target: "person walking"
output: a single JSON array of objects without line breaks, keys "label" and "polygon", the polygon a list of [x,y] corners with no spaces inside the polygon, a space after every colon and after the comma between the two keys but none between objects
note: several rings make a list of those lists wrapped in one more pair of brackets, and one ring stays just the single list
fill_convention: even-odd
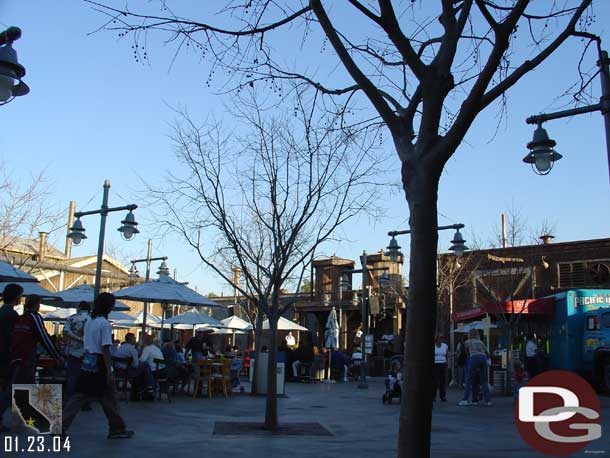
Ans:
[{"label": "person walking", "polygon": [[30,295],[26,300],[24,307],[24,313],[15,320],[13,327],[10,351],[11,355],[12,376],[11,377],[13,384],[34,384],[37,362],[37,345],[41,344],[48,354],[58,362],[59,366],[63,364],[63,359],[45,328],[43,319],[39,313],[41,301],[40,296],[34,295]]},{"label": "person walking", "polygon": [[89,311],[91,307],[87,301],[81,301],[78,305],[78,311],[67,319],[64,325],[63,334],[67,341],[67,348],[66,352],[67,358],[67,371],[66,394],[66,402],[74,393],[77,379],[80,371],[84,350],[83,344],[85,323],[90,319]]},{"label": "person walking", "polygon": [[491,406],[490,394],[488,382],[488,372],[487,367],[488,351],[484,343],[480,340],[478,330],[472,329],[469,332],[469,338],[466,340],[465,345],[469,355],[469,369],[466,381],[466,385],[463,398],[459,403],[460,406],[466,406],[471,404],[469,400],[470,395],[472,394],[472,404],[478,404],[478,386],[480,383],[483,387],[484,401],[486,405]]},{"label": "person walking", "polygon": [[435,338],[434,353],[435,351],[433,369],[433,401],[436,401],[436,394],[438,389],[441,401],[446,403],[446,384],[447,362],[447,356],[448,348],[447,344],[443,342],[443,336],[438,334]]},{"label": "person walking", "polygon": [[125,423],[120,414],[112,379],[110,347],[112,346],[112,328],[107,318],[108,314],[115,304],[115,297],[109,293],[101,293],[95,300],[91,319],[86,322],[84,330],[84,350],[81,368],[77,381],[74,394],[68,401],[63,411],[62,427],[65,435],[78,413],[87,400],[95,400],[99,401],[107,418],[109,427],[108,439],[133,438],[134,432],[126,429]]},{"label": "person walking", "polygon": [[526,357],[526,370],[528,373],[530,380],[538,374],[538,347],[534,335],[529,334],[527,339],[525,351]]},{"label": "person walking", "polygon": [[457,351],[457,377],[456,381],[457,383],[457,387],[463,389],[465,384],[466,372],[467,368],[466,367],[468,358],[468,354],[465,346],[466,336],[463,336],[458,344]]},{"label": "person walking", "polygon": [[0,308],[0,432],[5,432],[11,430],[3,426],[2,421],[4,413],[11,404],[11,375],[10,371],[11,355],[10,350],[14,323],[19,315],[13,308],[19,303],[23,293],[23,288],[19,285],[12,283],[6,285],[2,293],[3,304]]}]

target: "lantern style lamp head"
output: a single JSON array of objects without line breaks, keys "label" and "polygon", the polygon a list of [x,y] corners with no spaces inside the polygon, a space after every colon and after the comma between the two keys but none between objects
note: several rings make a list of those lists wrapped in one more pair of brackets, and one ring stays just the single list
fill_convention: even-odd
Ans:
[{"label": "lantern style lamp head", "polygon": [[341,275],[340,286],[340,290],[343,291],[347,291],[351,289],[351,283],[349,280],[349,276],[346,272]]},{"label": "lantern style lamp head", "polygon": [[159,276],[160,277],[165,276],[169,276],[170,272],[170,270],[165,260],[163,260],[158,269],[157,273]]},{"label": "lantern style lamp head", "polygon": [[0,33],[0,106],[11,101],[16,97],[26,95],[29,91],[29,87],[22,80],[26,73],[25,69],[18,61],[16,51],[12,48],[12,43],[21,37],[21,30],[16,27],[11,27]]},{"label": "lantern style lamp head", "polygon": [[403,257],[403,253],[399,250],[402,248],[399,246],[395,236],[392,236],[392,237],[388,246],[385,254],[390,257],[390,258],[393,262],[397,262],[402,255]]},{"label": "lantern style lamp head", "polygon": [[390,284],[390,278],[387,272],[385,270],[381,275],[378,280],[379,286],[382,288],[388,287]]},{"label": "lantern style lamp head", "polygon": [[135,282],[138,280],[139,276],[139,272],[137,268],[135,263],[132,263],[131,267],[129,271],[128,277],[130,281],[131,282]]},{"label": "lantern style lamp head", "polygon": [[451,242],[452,244],[449,250],[454,252],[456,257],[461,257],[468,248],[465,244],[465,241],[459,229],[457,229]]},{"label": "lantern style lamp head", "polygon": [[85,230],[80,219],[78,217],[69,230],[67,237],[71,240],[74,245],[80,245],[85,238],[86,240]]},{"label": "lantern style lamp head", "polygon": [[534,133],[532,141],[527,144],[527,148],[531,151],[527,156],[523,158],[523,162],[531,164],[535,173],[541,175],[545,175],[549,173],[553,167],[554,163],[562,158],[562,155],[555,151],[553,148],[556,144],[555,140],[550,139],[547,132],[542,126],[543,125],[539,124]]},{"label": "lantern style lamp head", "polygon": [[118,230],[121,234],[124,239],[128,241],[132,239],[134,236],[140,232],[137,228],[138,223],[135,220],[132,210],[130,210],[123,221],[121,221],[122,226]]}]

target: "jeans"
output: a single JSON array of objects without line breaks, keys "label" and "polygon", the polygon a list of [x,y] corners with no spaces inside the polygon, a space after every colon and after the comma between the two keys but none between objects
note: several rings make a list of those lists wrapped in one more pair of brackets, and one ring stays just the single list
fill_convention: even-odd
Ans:
[{"label": "jeans", "polygon": [[63,409],[62,424],[63,433],[65,434],[76,416],[81,409],[88,401],[93,400],[99,401],[107,418],[110,432],[119,432],[125,430],[125,424],[120,414],[119,408],[113,385],[107,385],[101,397],[92,397],[80,392],[76,392],[68,401]]},{"label": "jeans", "polygon": [[447,363],[434,363],[433,368],[433,382],[434,386],[433,391],[433,400],[436,399],[436,395],[437,389],[440,393],[440,399],[445,401],[446,397],[446,381]]},{"label": "jeans", "polygon": [[66,393],[66,400],[70,398],[74,394],[77,380],[81,368],[82,358],[78,358],[74,356],[70,355],[67,360],[67,370]]},{"label": "jeans", "polygon": [[[474,402],[478,401],[479,384],[483,385],[484,402],[490,402],[490,394],[488,380],[487,359],[486,355],[480,354],[476,354],[470,357],[470,364],[469,375],[467,385],[472,386],[472,401]],[[475,384],[475,377],[478,372],[479,376],[479,380]]]},{"label": "jeans", "polygon": [[153,389],[154,385],[154,381],[152,372],[149,364],[140,362],[137,367],[129,367],[129,376],[134,378],[138,391],[147,390]]},{"label": "jeans", "polygon": [[457,386],[459,387],[463,387],[465,383],[466,373],[466,367],[467,366],[463,365],[462,366],[458,365],[457,368]]}]

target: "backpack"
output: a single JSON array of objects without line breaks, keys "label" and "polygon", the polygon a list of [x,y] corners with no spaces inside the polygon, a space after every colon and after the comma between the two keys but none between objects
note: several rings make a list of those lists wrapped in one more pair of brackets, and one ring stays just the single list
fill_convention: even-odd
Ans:
[{"label": "backpack", "polygon": [[37,344],[33,321],[30,313],[19,316],[14,322],[10,351],[12,361],[21,359],[25,360],[29,360],[35,357]]},{"label": "backpack", "polygon": [[467,360],[467,352],[464,343],[460,343],[458,351],[457,359],[457,363],[459,366],[463,366],[466,364]]}]

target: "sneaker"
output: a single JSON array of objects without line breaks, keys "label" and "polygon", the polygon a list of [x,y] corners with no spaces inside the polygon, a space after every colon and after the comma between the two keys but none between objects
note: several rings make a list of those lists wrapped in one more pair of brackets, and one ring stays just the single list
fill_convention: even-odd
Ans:
[{"label": "sneaker", "polygon": [[471,405],[476,406],[478,405],[478,401],[473,401],[471,404]]},{"label": "sneaker", "polygon": [[134,431],[127,430],[123,430],[121,431],[109,432],[108,437],[108,439],[128,439],[133,437],[135,433],[134,432]]},{"label": "sneaker", "polygon": [[443,402],[447,402],[447,399],[445,398],[441,398],[442,403]]},{"label": "sneaker", "polygon": [[485,404],[485,406],[491,406],[494,404],[490,401],[487,401]]},{"label": "sneaker", "polygon": [[470,404],[468,400],[462,400],[457,404],[460,406],[469,406]]}]

